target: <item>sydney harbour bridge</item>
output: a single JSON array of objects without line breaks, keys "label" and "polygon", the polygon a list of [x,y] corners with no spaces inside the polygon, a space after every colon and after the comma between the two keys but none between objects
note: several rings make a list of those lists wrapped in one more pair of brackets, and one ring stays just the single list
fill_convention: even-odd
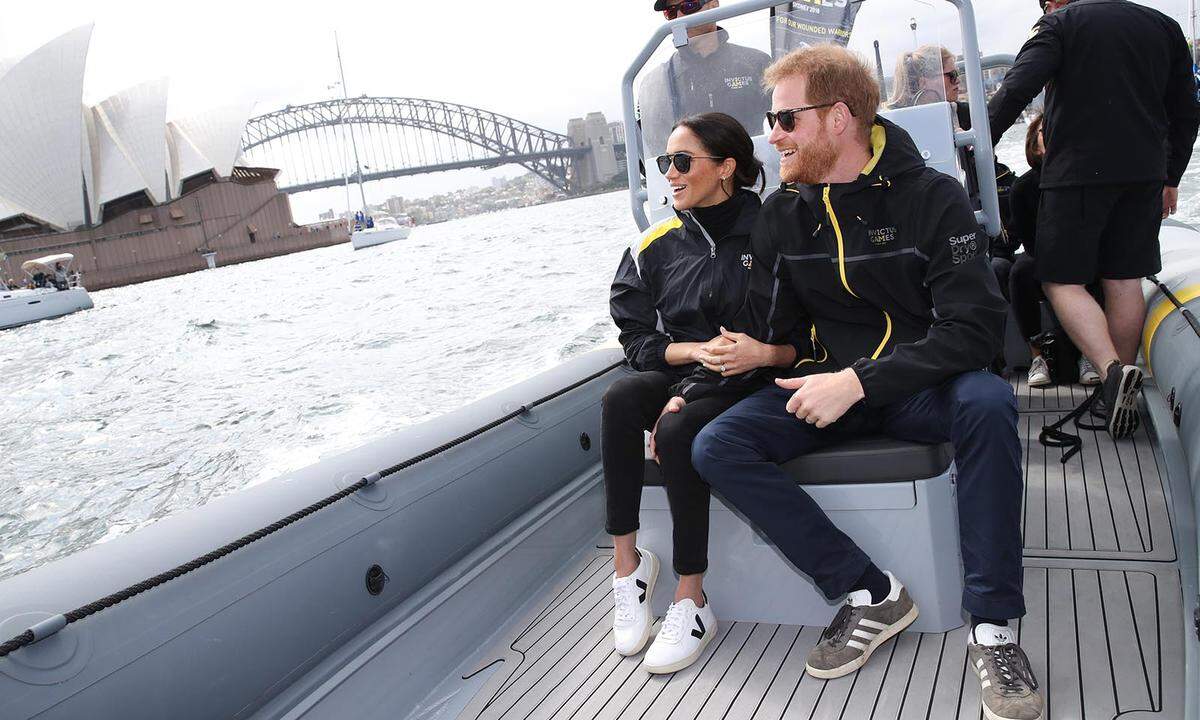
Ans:
[{"label": "sydney harbour bridge", "polygon": [[361,96],[287,107],[249,120],[242,138],[243,163],[281,168],[281,190],[291,193],[339,186],[346,182],[368,181],[465,168],[488,168],[517,163],[564,191],[577,190],[578,166],[592,151],[591,146],[574,146],[570,137],[504,115],[456,103],[414,98]]}]

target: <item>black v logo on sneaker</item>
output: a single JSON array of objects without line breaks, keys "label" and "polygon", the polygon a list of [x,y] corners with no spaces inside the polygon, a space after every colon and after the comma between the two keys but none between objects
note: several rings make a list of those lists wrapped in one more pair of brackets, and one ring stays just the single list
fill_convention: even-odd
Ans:
[{"label": "black v logo on sneaker", "polygon": [[644,603],[646,599],[647,584],[643,581],[639,579],[635,581],[637,585],[641,591],[639,598],[639,603]]},{"label": "black v logo on sneaker", "polygon": [[695,616],[695,621],[698,627],[698,628],[691,631],[691,635],[699,639],[703,638],[705,631],[705,627],[700,617],[697,613]]}]

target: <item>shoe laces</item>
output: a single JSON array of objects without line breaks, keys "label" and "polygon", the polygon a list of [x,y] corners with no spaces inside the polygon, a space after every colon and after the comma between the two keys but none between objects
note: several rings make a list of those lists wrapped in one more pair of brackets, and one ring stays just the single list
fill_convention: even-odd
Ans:
[{"label": "shoe laces", "polygon": [[838,611],[830,625],[824,630],[821,636],[821,640],[831,642],[835,645],[840,645],[845,638],[850,627],[850,623],[855,613],[856,608],[848,603],[845,603]]},{"label": "shoe laces", "polygon": [[661,628],[657,636],[666,642],[675,643],[682,637],[687,618],[687,610],[679,603],[672,603],[669,607],[668,611],[663,620]]},{"label": "shoe laces", "polygon": [[623,578],[614,584],[615,610],[615,620],[618,625],[625,625],[632,624],[636,618],[636,609],[639,603],[638,598],[638,593],[632,582],[627,578]]},{"label": "shoe laces", "polygon": [[1021,647],[1012,643],[984,647],[985,656],[994,672],[988,673],[999,693],[1006,696],[1021,696],[1028,690],[1037,690],[1039,686],[1026,655]]}]

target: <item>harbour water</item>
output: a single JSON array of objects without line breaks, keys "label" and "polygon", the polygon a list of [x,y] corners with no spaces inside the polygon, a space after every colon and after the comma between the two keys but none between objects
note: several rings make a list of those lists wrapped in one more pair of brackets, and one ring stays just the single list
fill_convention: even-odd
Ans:
[{"label": "harbour water", "polygon": [[[95,310],[0,333],[0,577],[10,576],[229,493],[438,415],[616,338],[607,307],[608,287],[621,252],[636,235],[625,193],[614,193],[419,227],[409,240],[354,253],[348,244],[94,293]],[[1181,220],[1200,222],[1200,164],[1193,163],[1181,187]],[[1019,171],[1025,171],[1020,124],[1000,142],[1000,158]]]}]

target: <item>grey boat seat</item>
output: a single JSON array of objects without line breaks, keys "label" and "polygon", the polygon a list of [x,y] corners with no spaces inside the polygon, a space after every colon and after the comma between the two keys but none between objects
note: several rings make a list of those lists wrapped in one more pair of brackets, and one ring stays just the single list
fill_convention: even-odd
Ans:
[{"label": "grey boat seat", "polygon": [[[936,444],[924,444],[905,441],[882,436],[875,436],[851,440],[798,457],[782,465],[783,469],[801,485],[822,485],[909,482],[939,476],[947,471],[953,459],[953,447],[950,443]],[[659,466],[652,458],[647,457],[643,485],[660,487],[663,483]]]},{"label": "grey boat seat", "polygon": [[[905,583],[922,611],[911,629],[923,632],[945,632],[962,625],[962,577],[954,480],[953,447],[949,444],[919,444],[875,435],[841,443],[788,461],[781,467],[824,510],[833,523],[855,541],[879,567],[892,571]],[[778,549],[734,508],[715,492],[709,509],[709,565],[703,584],[721,620],[821,626],[829,622],[837,608]],[[663,581],[656,584],[651,607],[656,614],[663,614],[673,597],[675,583],[672,577],[672,520],[658,465],[648,457],[644,472],[638,545],[654,552],[662,563]]]}]

